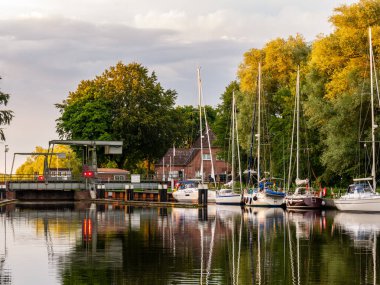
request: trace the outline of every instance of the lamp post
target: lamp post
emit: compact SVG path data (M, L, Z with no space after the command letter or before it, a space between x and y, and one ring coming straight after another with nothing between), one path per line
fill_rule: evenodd
M7 170L6 157L7 153L9 150L9 149L8 145L5 145L4 148L4 155L5 153L4 161L5 165L4 174L4 178L5 190L6 188L6 182Z

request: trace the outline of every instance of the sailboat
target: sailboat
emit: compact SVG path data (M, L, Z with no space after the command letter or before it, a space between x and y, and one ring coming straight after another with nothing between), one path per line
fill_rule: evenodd
M221 189L216 192L216 204L233 205L243 205L242 199L242 195L238 193L234 192L235 180L235 132L236 134L236 139L238 159L239 170L240 184L240 193L243 193L242 186L242 180L240 159L240 155L238 143L239 142L237 128L236 111L235 96L233 91L232 98L232 111L231 118L232 116L231 133L231 146L232 160L231 181L228 183L230 187L226 187Z
M284 200L285 196L285 192L276 191L270 187L274 183L267 181L265 177L261 179L260 167L261 137L261 73L261 65L259 62L258 73L258 112L257 129L258 131L256 135L257 141L257 182L258 184L256 189L250 189L244 193L244 201L245 205L250 206L270 206L268 207L277 206L283 206L285 202Z
M300 141L299 136L300 132L299 128L300 122L300 71L298 66L297 76L296 93L296 102L295 106L296 118L296 123L297 127L296 132L296 145L297 143L296 152L296 188L294 193L286 196L285 200L287 208L318 208L322 207L325 203L322 198L317 195L309 185L309 179L299 179L299 163ZM290 182L291 165L289 171L289 180ZM292 135L292 145L293 143L293 133ZM291 152L291 158L292 156L292 150Z
M377 126L375 123L374 110L374 99L373 76L373 66L374 60L372 46L371 28L369 28L369 42L370 64L371 99L371 122L372 126L371 131L372 155L372 162L371 177L354 179L354 183L349 186L346 194L337 199L334 199L335 206L340 210L345 211L357 211L380 212L380 195L376 191L376 155L375 140L375 130Z
M215 182L215 179L210 141L209 132L205 108L203 107L203 103L202 88L200 74L200 68L197 69L198 89L199 113L200 135L200 159L201 163L200 168L200 179L195 179L186 181L182 181L178 183L172 195L175 200L179 202L188 203L198 203L199 188L206 189L207 185L204 184L203 149L203 137L204 135L202 129L202 110L204 113L205 123L206 129L206 133L208 140L209 151L211 158L211 162L212 172L211 176ZM208 190L207 199L209 203L215 203L216 192L212 190Z

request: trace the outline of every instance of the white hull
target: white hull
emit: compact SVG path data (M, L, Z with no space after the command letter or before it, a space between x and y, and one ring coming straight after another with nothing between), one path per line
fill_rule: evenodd
M372 195L374 196L366 197L344 197L337 199L334 200L335 206L336 206L338 210L345 211L353 211L374 212L380 212L380 195Z
M268 195L265 193L253 193L251 194L244 194L244 199L243 199L246 206L254 206L275 207L279 207L284 205L285 201L284 197L278 197L270 195Z
M216 204L225 205L241 205L242 203L241 195L239 194L233 194L229 195L216 195Z
M172 193L174 199L178 202L183 203L190 203L197 204L198 202L198 189L194 188L186 188L188 189L178 190ZM208 203L215 203L216 197L216 192L212 190L208 190Z

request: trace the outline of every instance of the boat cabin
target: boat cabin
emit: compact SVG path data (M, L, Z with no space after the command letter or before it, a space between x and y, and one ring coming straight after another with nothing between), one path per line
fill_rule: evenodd
M182 190L190 188L197 188L199 183L199 181L195 180L187 180L185 181L181 181L177 182L175 186L176 190Z
M360 193L364 193L373 192L371 185L368 183L356 183L349 185L349 186L347 190L348 195L349 194Z

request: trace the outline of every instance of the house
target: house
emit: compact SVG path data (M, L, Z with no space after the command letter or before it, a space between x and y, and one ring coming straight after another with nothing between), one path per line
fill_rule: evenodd
M97 178L103 181L125 181L127 180L127 176L131 173L129 171L121 169L115 168L98 168L97 171Z
M159 180L166 181L172 179L178 180L183 179L190 179L199 178L201 173L201 157L203 157L203 176L206 181L209 181L211 176L212 170L211 157L213 162L215 177L216 181L225 181L226 179L227 171L230 171L231 167L226 161L219 159L218 154L220 148L212 145L216 138L215 134L210 130L209 132L211 148L211 154L208 145L208 139L205 133L202 137L203 152L201 155L201 138L199 137L192 146L191 148L170 148L166 153L155 165L155 172L156 176Z

